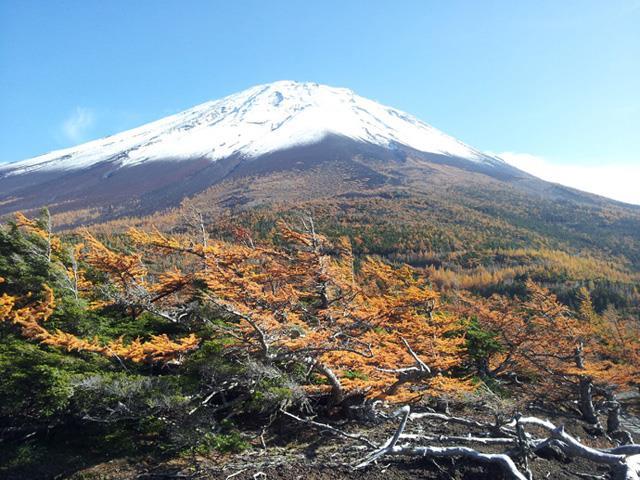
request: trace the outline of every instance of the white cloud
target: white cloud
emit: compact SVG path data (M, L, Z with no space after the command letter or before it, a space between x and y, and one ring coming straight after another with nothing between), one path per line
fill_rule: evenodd
M95 116L92 110L84 107L76 107L73 113L62 123L62 131L68 141L80 142L86 139L86 135L95 122Z
M518 168L545 180L561 184L621 201L640 205L640 165L611 164L607 165L576 165L558 164L541 157L524 153L505 152L496 154L510 164Z

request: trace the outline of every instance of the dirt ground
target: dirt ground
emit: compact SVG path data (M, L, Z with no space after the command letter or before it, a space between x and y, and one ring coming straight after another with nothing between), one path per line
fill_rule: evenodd
M41 479L98 480L162 479L225 480L415 480L419 479L446 480L499 480L503 478L503 472L497 466L460 460L441 459L436 461L424 458L414 459L400 457L384 458L378 463L360 471L353 468L369 452L361 444L289 419L284 419L261 438L259 431L244 433L252 447L239 454L222 454L215 452L205 455L159 459L155 457L125 458L93 458L87 453L76 450L48 456L35 468L29 471L12 472L4 476L0 473L1 480L37 480ZM564 480L602 476L607 470L581 459L549 459L534 457L529 463L535 479L552 479ZM356 422L339 425L342 430L361 433L379 446L390 437L397 425L397 420L393 420L364 426ZM470 433L468 427L437 421L423 422L418 421L407 428L407 433L427 434L431 436L448 435L466 435ZM602 436L594 437L584 425L574 420L556 417L550 419L557 424L564 424L569 432L591 446L604 448L612 446ZM490 422L489 416L467 406L462 410L453 411L454 415ZM635 411L627 411L626 423L640 424L640 420ZM480 446L478 450L488 453L502 452L505 448Z
M285 442L279 437L266 438L267 449L255 439L253 448L241 454L231 455L215 454L190 458L182 458L158 464L137 461L117 460L96 465L64 478L76 480L166 479L177 478L200 480L210 479L235 480L406 480L428 479L439 480L499 480L503 478L503 472L496 466L460 460L455 461L444 459L435 461L428 459L385 458L377 464L361 470L354 470L353 466L366 455L366 451L356 443L325 432L320 434L311 426L290 425L291 430ZM535 479L550 479L565 480L583 478L587 475L603 475L606 471L589 462L579 459L547 459L536 457L529 463ZM468 433L467 428L456 425L434 424L429 426L429 434L442 435L463 435ZM589 438L588 433L578 425L565 422L573 433L594 446L607 446L603 439ZM365 433L379 444L393 431L396 423L390 422L382 432L376 427ZM502 447L483 447L477 449L487 452L500 452Z
M170 464L151 466L120 461L107 462L79 472L67 478L74 480L167 479L176 478L194 479L249 480L413 480L422 479L445 480L498 480L504 477L498 468L460 462L420 460L407 461L402 459L397 459L360 470L355 470L348 465L314 462L299 458L280 459L274 458L269 459L270 465L262 465L265 457L253 463L249 457L241 463L235 461L230 464L218 463L203 459L196 466L185 464ZM566 480L580 478L580 474L596 475L600 472L591 464L581 461L565 464L536 458L531 465L535 478Z

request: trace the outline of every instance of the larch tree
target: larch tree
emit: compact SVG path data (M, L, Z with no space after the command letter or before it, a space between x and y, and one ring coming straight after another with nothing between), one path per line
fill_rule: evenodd
M610 326L604 326L601 320L584 301L580 313L576 315L558 301L555 295L532 281L527 281L527 297L513 299L494 295L489 299L481 299L464 295L458 310L468 317L476 319L480 326L492 335L501 347L492 351L486 360L486 373L492 376L507 376L513 379L533 398L552 400L577 398L580 412L584 420L592 424L598 424L597 412L593 402L594 388L614 390L627 386L634 378L631 356L627 358L615 354L615 345L634 344L627 334L613 338ZM627 345L626 351L634 350Z
M352 394L398 402L416 400L426 395L465 391L471 388L470 382L458 373L464 362L464 337L459 319L455 314L437 311L438 296L414 270L408 267L397 268L377 259L365 258L358 269L349 241L343 238L332 242L317 232L312 218L307 216L297 230L284 222L277 223L277 234L282 246L256 245L253 241L233 242L210 238L202 228L198 237L132 229L124 237L126 248L112 249L87 231L82 232L83 244L73 248L72 262L67 256L67 279L74 293L91 301L92 308L117 307L135 319L145 311L174 323L181 323L190 312L190 304L203 305L226 321L216 326L220 334L231 339L230 347L262 362L285 370L302 364L308 369L303 385L311 393L330 393L335 403ZM36 306L44 312L38 315L20 311L5 315L5 319L20 326L24 335L46 344L77 351L84 350L136 361L170 361L197 347L198 340L193 334L175 341L163 334L126 342L122 339L105 343L60 331L49 332L43 325L55 304L51 288L43 287L48 300ZM57 250L70 251L56 236L48 236ZM314 374L324 377L324 381L314 381ZM25 228L35 228L24 219Z
M184 353L194 349L198 344L198 340L193 334L175 341L164 335L152 335L146 340L137 339L127 342L122 338L102 343L98 338L86 339L58 329L53 330L46 328L46 323L55 310L56 304L54 289L49 285L43 284L40 292L29 292L21 297L4 293L0 305L0 321L15 325L23 336L47 345L64 348L68 351L88 351L138 362L164 362L175 361ZM52 266L53 273L51 281L65 290L70 290L77 300L81 294L96 294L95 290L103 291L86 279L85 272L79 265L79 256L83 254L84 245L68 245L52 231L50 216L46 215L46 222L31 220L21 214L16 215L16 226L32 236L44 241L43 250L33 249L32 254L46 259ZM118 292L130 291L132 285L136 287L142 282L145 271L138 256L121 255L108 249L89 234L84 236L88 243L88 251L83 259L89 264L101 267L103 273L113 280L118 279L113 284Z

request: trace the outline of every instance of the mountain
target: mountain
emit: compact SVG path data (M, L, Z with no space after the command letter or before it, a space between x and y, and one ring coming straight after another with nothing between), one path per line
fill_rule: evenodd
M216 101L208 102L183 112L120 134L19 162L3 169L6 176L37 172L68 171L90 167L102 162L109 162L115 167L120 168L168 159L181 160L204 158L214 161L236 156L251 158L301 145L312 144L331 134L386 148L402 145L419 151L443 154L478 162L492 162L489 157L405 113L359 96L350 90L316 84L283 81L265 85L260 85Z
M166 206L231 176L248 175L286 168L281 159L295 156L301 159L289 166L310 166L338 156L348 163L359 156L396 159L411 156L456 163L470 169L485 170L495 175L524 175L497 158L482 153L405 113L359 96L350 90L309 83L282 81L254 87L219 100L205 103L183 112L119 134L0 167L0 213L48 204L57 211L125 202L131 204L127 211L148 210L148 205Z
M48 206L62 226L111 221L124 217L154 216L157 222L187 198L206 212L246 211L267 206L270 213L304 208L325 216L326 228L356 236L363 231L376 231L376 240L363 251L408 257L421 248L442 253L503 248L551 248L574 254L585 251L604 259L616 258L619 264L640 272L640 208L540 180L470 146L401 111L359 96L350 90L311 83L281 81L252 88L122 133L0 167L0 215Z

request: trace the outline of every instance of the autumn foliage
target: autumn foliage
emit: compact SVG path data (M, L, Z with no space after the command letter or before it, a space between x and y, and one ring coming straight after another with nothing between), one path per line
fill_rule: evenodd
M121 338L104 344L97 339L85 339L58 329L52 331L44 326L55 309L54 292L50 286L43 284L39 300L34 300L31 292L21 298L3 294L0 298L0 320L9 322L17 326L24 337L37 341L43 344L63 348L68 351L82 351L93 352L137 362L148 361L171 361L184 352L194 349L199 344L194 334L175 341L164 335L152 336L147 340L136 339L127 343ZM107 276L117 277L120 281L119 285L125 292L130 285L129 281L142 281L144 271L139 261L136 266L129 256L121 256L109 250L89 234L85 234L88 244L87 263L99 265ZM65 265L60 254L66 246L51 232L20 214L17 214L16 224L45 241L46 255L48 261L58 261L68 280L74 277L76 293L79 289L88 290L91 286L84 277L84 272L78 269L76 257L72 257L71 265ZM67 247L77 256L82 244L79 248Z
M365 259L356 271L355 260L348 241L340 239L333 244L316 232L311 219L307 219L303 227L297 230L280 221L277 233L283 244L282 248L208 240L197 243L176 237L170 238L157 231L149 233L131 229L128 237L140 248L149 250L156 255L191 255L200 267L189 273L176 272L153 288L164 291L169 281L184 286L199 282L204 286L199 293L202 300L236 322L220 331L233 337L232 347L241 348L267 362L298 362L326 379L327 387L312 382L305 387L310 392L332 391L336 400L355 392L396 401L414 399L447 391L460 391L470 388L467 379L452 376L454 369L462 364L464 339L457 319L442 313L434 314L438 295L410 268L398 269L372 258Z
M318 233L311 217L304 218L296 229L282 220L277 223L273 243L254 242L249 230L237 228L234 240L210 237L202 222L196 234L130 229L126 235L106 241L84 230L72 245L52 233L50 222L37 222L18 214L15 226L40 240L42 258L58 266L57 286L71 291L87 310L113 311L134 320L146 315L193 330L187 335L154 334L144 338L119 338L106 341L48 327L47 323L57 305L52 285L42 285L41 291L18 296L3 294L0 298L0 319L14 325L25 338L67 351L90 352L125 361L178 365L205 340L194 333L196 324L207 325L211 335L224 340L226 351L240 362L248 358L284 371L306 371L298 380L308 395L329 395L335 404L353 395L396 402L416 401L426 396L455 395L474 390L480 382L490 379L513 384L529 398L579 398L584 417L595 416L591 400L595 391L606 395L637 382L640 351L637 326L620 318L595 313L586 294L579 312L572 312L547 290L529 280L524 297L493 296L485 299L463 291L445 297L433 287L429 274L407 266L393 265L376 257L356 257L347 238L330 239ZM490 348L474 350L475 334L490 342Z
M475 319L483 329L491 333L497 347L483 359L481 374L491 378L510 377L529 397L547 402L559 402L576 397L582 416L592 423L597 423L597 415L592 401L597 392L604 398L612 398L614 392L631 388L638 383L640 371L637 354L639 342L637 325L631 322L622 322L618 317L610 318L596 314L587 293L583 289L583 299L579 312L573 312L559 302L555 295L529 280L526 284L527 292L525 298L508 298L496 295L486 300L464 294L457 310L462 314Z

